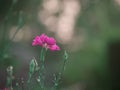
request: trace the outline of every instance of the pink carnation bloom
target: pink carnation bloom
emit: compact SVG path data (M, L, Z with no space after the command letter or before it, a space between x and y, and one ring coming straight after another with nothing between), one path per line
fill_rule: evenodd
M48 37L47 35L43 34L39 36L36 36L34 40L33 41L32 46L38 46L36 45L41 46L47 48L45 49L50 49L52 51L60 50L60 48L57 44L56 46L56 40L52 37Z

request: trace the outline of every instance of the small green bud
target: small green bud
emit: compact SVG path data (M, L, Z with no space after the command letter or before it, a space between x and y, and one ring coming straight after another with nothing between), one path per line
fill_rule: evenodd
M40 82L40 78L36 78L37 82Z
M17 88L19 85L18 81L16 84Z
M24 24L23 17L23 12L21 11L19 12L18 23L18 29L22 28Z
M34 57L30 63L30 72L33 73L38 70L39 70L38 64L36 59Z
M9 66L7 69L7 72L9 76L12 76L13 74L13 66Z
M33 58L32 61L30 63L30 74L33 74L35 69L35 63Z
M68 59L68 54L65 50L64 53L64 59Z
M7 75L8 73L7 80L7 86L10 86L12 83L13 78L14 80L13 73L13 66L9 66L7 69ZM12 86L10 87L12 88ZM11 90L12 90L13 89L11 89Z

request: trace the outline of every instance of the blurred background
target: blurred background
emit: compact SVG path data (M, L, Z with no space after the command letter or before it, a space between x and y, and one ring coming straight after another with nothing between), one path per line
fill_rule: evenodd
M68 52L69 56L65 71L60 84L59 88L62 90L120 90L120 0L0 0L0 89L4 88L6 84L6 68L11 64L14 68L14 75L15 79L14 81L18 80L22 78L26 81L28 79L29 63L34 56L38 61L39 58L41 47L32 47L31 44L36 35L39 35L43 33L47 34L49 36L55 37L57 41L57 44L61 47L61 51L54 52L48 51L46 57L45 63L46 69L46 84L48 87L52 87L53 74L59 72L60 68L63 63L63 54L65 49Z

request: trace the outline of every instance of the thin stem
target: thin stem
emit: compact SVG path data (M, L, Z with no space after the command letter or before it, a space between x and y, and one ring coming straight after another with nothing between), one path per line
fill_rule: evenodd
M8 43L4 50L3 49L3 53L4 55L9 47L10 47L11 43L11 42L8 42ZM19 29L17 29L13 36L12 35L11 41L13 40L19 31Z
M10 90L13 90L12 84L12 80L11 83Z
M13 90L12 84L13 80L13 67L11 66L10 65L7 69L7 75L8 73L7 80L7 87L11 88L9 89L12 90Z
M24 90L24 80L25 79L21 78L21 82L22 86L21 84L22 88L21 86L22 90Z
M45 58L46 48L42 48L40 56L40 68L39 73L40 85L42 90L45 90L45 84L44 86L45 76L44 78L45 74L44 76L45 72L45 65L44 67L45 63L44 65Z
M55 76L54 84L53 89L53 90L57 90L59 83L62 77L63 73L64 72L67 61L68 55L65 50L64 57L64 61L61 69L57 76Z
M12 4L10 9L9 9L8 13L5 18L5 21L3 26L3 30L2 41L3 39L2 44L5 40L5 39L7 28L9 23L9 19L11 16L13 9L13 4Z
M19 83L17 81L16 86L16 90L19 90L20 86L19 88Z
M6 36L5 38L6 34L7 28L9 24L9 21L12 15L13 9L17 1L15 0L13 0L10 8L8 11L6 16L5 19L3 27L3 32L2 39L2 43L4 43Z
M17 34L20 30L24 24L23 22L22 13L21 11L19 14L18 22L18 26L17 29L13 35L11 39L6 45L6 46L2 52L1 51L0 55L4 55L9 47L11 46L11 41L13 41ZM4 36L5 36L5 35L4 34ZM3 39L3 41L4 41L4 40Z
M27 85L28 89L28 90L32 89L29 87L31 86L29 82Z

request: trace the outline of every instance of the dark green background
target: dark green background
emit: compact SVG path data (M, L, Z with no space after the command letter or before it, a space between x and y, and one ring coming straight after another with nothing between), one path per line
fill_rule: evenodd
M81 7L81 11L79 16L77 20L76 21L76 27L79 28L83 28L85 33L85 37L86 39L83 45L79 50L72 52L68 51L69 57L65 72L64 73L60 87L66 90L80 90L81 87L82 89L81 90L120 90L120 6L113 0L80 0ZM39 34L43 33L47 33L47 31L44 25L37 20L37 15L38 7L42 4L42 0L18 0L17 3L13 4L12 0L0 0L0 88L1 88L5 87L6 79L6 68L10 65L14 66L14 73L15 77L19 79L19 78L23 77L26 81L27 80L29 68L29 63L33 56L34 57L39 58L39 54L41 49L40 47L32 47L31 44L34 37ZM48 51L46 59L46 63L47 73L46 78L47 83L49 80L48 86L51 86L52 81L53 77L52 75L53 73L57 73L62 63L62 57L64 49L64 45L59 44L62 49L61 51L52 53ZM24 27L22 26L26 25L30 26L33 30L33 35L32 35L30 40L28 41L14 42L13 43L9 37L9 31L12 26ZM21 17L23 21L19 23L18 21ZM20 18L19 16L22 11L22 15ZM54 35L51 33L49 33L50 36ZM77 30L76 33L81 31ZM35 31L36 29L37 27L37 31ZM74 88L77 87L78 89ZM8 47L7 49L5 48Z

